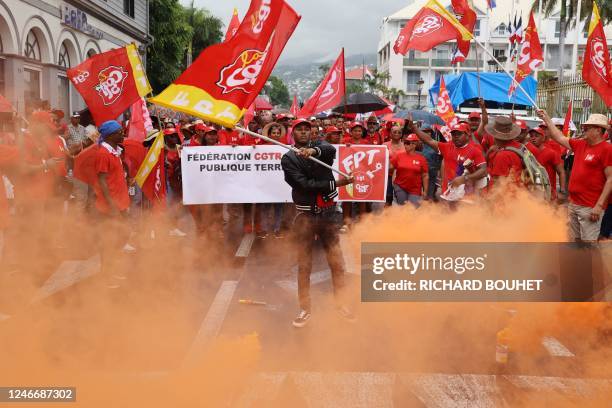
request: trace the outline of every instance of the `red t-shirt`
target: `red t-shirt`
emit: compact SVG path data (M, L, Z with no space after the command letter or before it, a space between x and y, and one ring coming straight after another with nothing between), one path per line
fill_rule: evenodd
M479 142L482 147L485 154L486 156L486 154L489 150L495 143L493 136L487 133L485 133L481 138L480 136L477 130L476 132L475 130L474 135Z
M517 153L500 148L500 149L493 152L488 156L489 170L489 175L496 177L507 177L514 173L516 183L520 183L520 177L523 167L522 159ZM513 140L506 143L505 146L520 149L523 147L519 142Z
M401 187L405 191L413 195L417 195L421 196L423 187L422 180L422 175L428 172L427 160L421 154L413 153L410 154L405 151L396 153L390 160L390 161L396 171L396 176L394 183Z
M106 173L106 180L111 198L118 209L122 211L129 207L130 201L123 165L120 157L112 153L103 145L98 150L96 154L96 174ZM110 208L104 197L99 183L95 183L96 203L96 208L103 213L110 213Z
M545 146L549 148L559 155L559 157L560 157L566 154L567 150L567 149L551 139L549 139L544 142Z
M370 144L376 145L380 145L384 142L383 138L379 132L376 132L372 134L367 134L365 137L369 140Z
M546 169L551 186L551 199L555 201L557 197L556 178L556 172L555 167L563 162L560 157L561 156L543 144L540 149L530 142L526 144L526 148L531 152L539 163Z
M606 167L612 166L612 145L605 140L591 147L585 139L570 139L569 142L574 154L574 161L569 184L569 201L577 205L593 208L596 204L602 191L606 181L606 177L604 171Z
M242 139L241 135L238 131L232 130L227 130L223 129L218 132L219 136L219 145L240 145Z
M405 151L405 147L404 147L403 143L399 142L401 143L396 147L393 145L392 141L388 141L383 143L383 145L387 146L389 153L389 157L390 159L394 156L399 152Z
M458 176L463 175L463 163L469 158L473 163L470 168L470 172L474 172L479 166L485 163L485 160L483 152L480 146L472 142L468 142L464 147L457 148L453 142L438 142L438 149L443 158L444 166L444 173L442 183L442 190L444 193L447 189L448 183Z
M362 137L357 143L353 138L349 135L344 136L342 143L344 144L359 145L368 145L373 144L366 137Z

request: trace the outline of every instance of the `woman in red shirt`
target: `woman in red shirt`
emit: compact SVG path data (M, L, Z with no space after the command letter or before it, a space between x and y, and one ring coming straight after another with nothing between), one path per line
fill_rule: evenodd
M399 205L404 205L406 201L410 202L417 208L420 206L425 186L429 186L429 178L427 160L423 155L416 153L416 147L419 142L417 135L413 133L405 137L403 141L405 149L392 157L390 163L396 173L396 176L393 185L396 200Z
M404 145L402 139L402 129L398 125L394 125L394 126L390 128L390 140L383 143L388 148L389 154L389 158L392 159L397 153L405 150ZM393 169L389 168L388 185L386 195L386 206L391 206L393 201L394 194L393 189Z

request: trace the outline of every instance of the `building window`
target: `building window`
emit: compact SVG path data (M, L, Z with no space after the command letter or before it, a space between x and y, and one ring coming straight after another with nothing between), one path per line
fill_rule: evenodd
M26 38L25 51L24 55L28 58L36 60L41 62L41 57L40 46L36 35L32 29L28 33Z
M560 38L560 27L561 29L560 21L556 21L555 24L555 35L554 33L555 38Z
M406 71L406 84L407 82L406 91L409 92L417 92L418 88L417 82L418 82L421 77L421 72L419 71L412 71L408 70L410 71Z
M493 52L494 57L498 59L503 56L505 56L505 49L494 49Z
M499 36L503 37L508 35L508 27L503 23L502 23L495 29L494 34L495 36Z
M474 33L473 31L474 36L480 36L480 32L481 20L477 20L474 29Z
M58 65L66 69L70 68L71 66L70 56L65 42L63 42L60 47L58 61Z
M129 16L133 18L134 18L134 0L123 0L124 9L124 13Z
M90 58L97 54L97 52L93 49L89 49L87 52L87 58Z
M35 70L24 68L24 95L26 102L30 102L39 100L41 95L40 92L40 72Z

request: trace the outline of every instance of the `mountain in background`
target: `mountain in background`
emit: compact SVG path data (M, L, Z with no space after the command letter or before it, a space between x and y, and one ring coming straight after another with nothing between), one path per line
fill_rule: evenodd
M278 65L274 70L272 74L280 78L285 83L289 90L291 96L297 93L299 100L304 100L308 98L322 79L324 74L319 70L319 66L326 64L332 65L338 54L331 55L313 55L285 60L282 65ZM345 56L345 66L347 71L360 66L364 63L371 67L376 67L377 55L374 53L369 54Z

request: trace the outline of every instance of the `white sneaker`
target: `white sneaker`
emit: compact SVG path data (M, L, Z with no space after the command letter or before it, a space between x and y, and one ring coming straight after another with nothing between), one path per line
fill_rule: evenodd
M131 253L136 251L136 248L132 246L128 243L126 243L122 249L122 251L127 253Z
M184 237L188 235L184 232L177 228L173 229L174 230L169 231L169 235L175 237Z
M292 323L294 327L299 328L301 328L305 326L308 322L311 316L310 312L304 310L300 310L300 312L297 317L296 317Z

